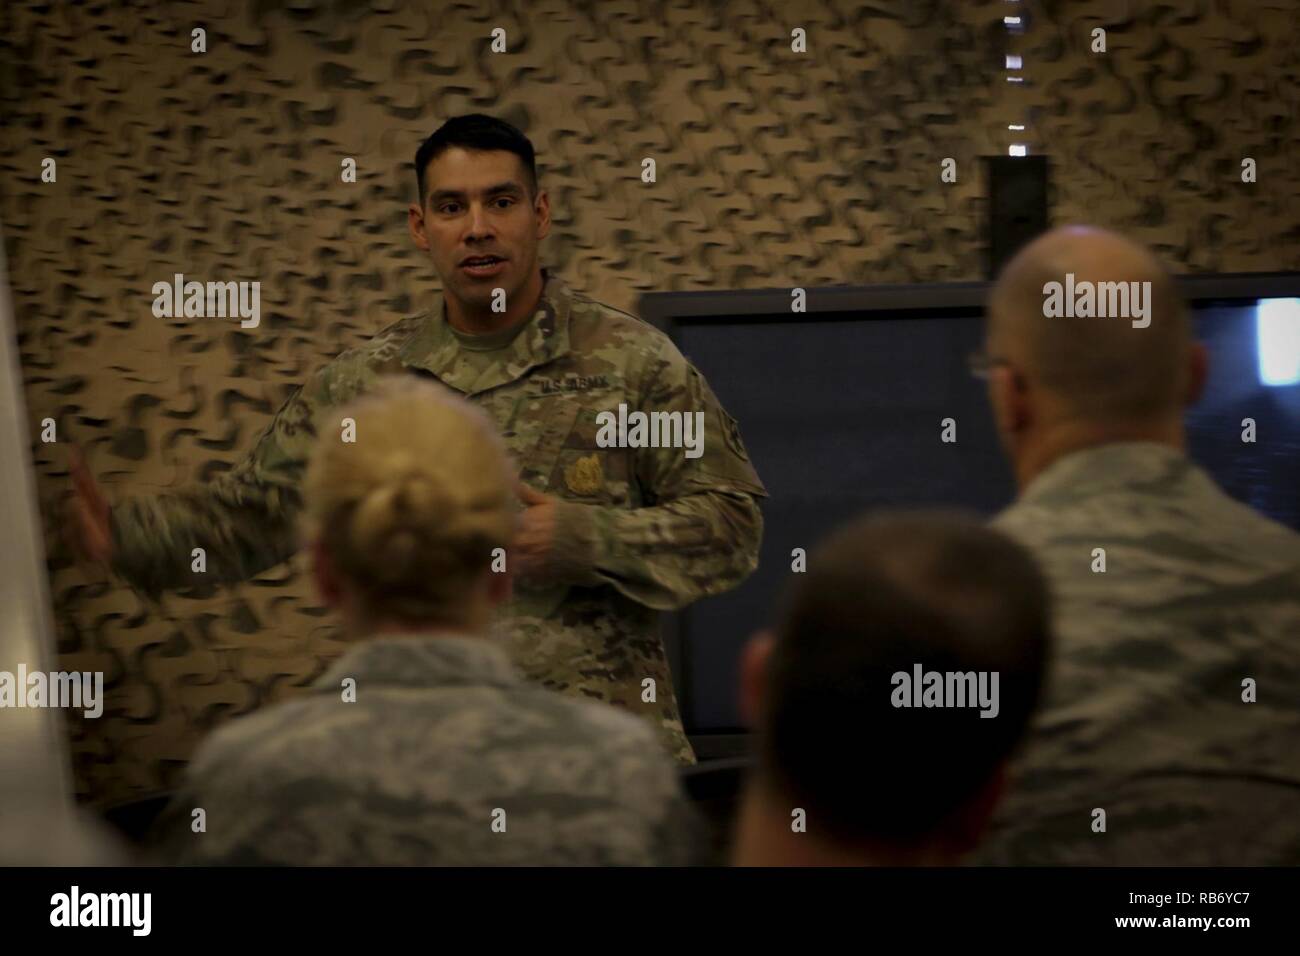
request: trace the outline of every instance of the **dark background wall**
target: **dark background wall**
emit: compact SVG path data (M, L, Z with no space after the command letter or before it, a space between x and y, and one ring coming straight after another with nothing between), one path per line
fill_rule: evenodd
M66 487L66 441L80 441L113 496L167 490L236 462L290 388L315 366L423 303L437 282L405 237L405 208L414 188L408 165L417 143L448 115L482 109L514 121L533 137L558 219L545 256L581 290L625 308L643 291L971 279L981 277L982 190L977 157L1007 151L1007 123L1030 121L1023 139L1054 162L1055 221L1087 220L1125 230L1153 245L1181 271L1251 271L1300 269L1298 9L1295 0L1025 3L1028 33L1007 40L1002 0L777 3L681 2L376 3L248 2L42 4L11 1L0 7L0 203L33 436L46 416L58 421L60 445L35 445L63 667L106 671L110 691L104 718L70 724L80 794L108 803L167 787L206 729L303 687L341 650L328 617L315 606L298 562L217 596L146 602L115 582L71 566L53 534L55 508ZM243 331L231 320L153 318L150 286L178 271L190 278L262 281L262 326ZM1005 83L1004 53L1021 53L1027 84ZM1089 52L1089 30L1108 28L1108 54ZM510 53L489 54L489 33L505 27ZM1259 183L1240 183L1242 157L1258 160ZM807 29L809 54L790 53L792 28ZM941 158L957 159L958 183L939 182ZM338 181L343 157L357 158L358 183ZM207 29L207 53L190 53L190 29ZM57 159L58 183L40 182L40 161ZM658 183L640 182L644 156L657 159Z

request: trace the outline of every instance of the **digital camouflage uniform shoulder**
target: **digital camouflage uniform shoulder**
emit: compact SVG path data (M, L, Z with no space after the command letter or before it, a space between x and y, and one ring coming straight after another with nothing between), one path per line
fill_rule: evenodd
M570 343L574 352L598 363L609 362L622 369L629 386L640 384L642 377L660 356L673 360L685 361L667 335L649 323L635 315L577 293L572 292L569 325Z
M315 372L302 391L308 399L335 405L349 400L367 388L378 377L385 374L396 374L405 370L400 358L402 350L428 321L430 312L425 311L397 320L361 344L346 349Z
M583 374L598 375L604 363L619 369L628 394L641 409L705 413L707 436L702 457L695 466L700 481L717 491L726 490L764 498L767 493L746 451L737 420L727 412L701 371L681 351L667 334L639 317L574 293L569 335L575 352L591 356L584 362Z
M1300 626L1300 536L1225 495L1205 472L1176 450L1136 443L1102 447L1065 458L993 523L1030 548L1052 583L1058 641L1049 684L1029 740L1012 767L1012 785L978 854L981 862L1027 864L1255 865L1294 862L1300 845L1300 757L1294 743L1300 736L1294 640ZM1248 675L1272 691L1244 707L1241 680ZM1094 833L1090 817L1098 805L1107 810L1107 833ZM1097 573L1095 548L1105 554L1109 567Z
M233 863L567 863L593 865L690 864L703 861L702 825L680 788L675 771L648 724L618 710L523 684L483 685L470 682L411 692L400 686L371 686L362 704L339 704L333 690L282 703L224 726L199 749L184 788L163 817L159 856L180 862ZM493 836L487 825L495 806L509 808L511 839ZM209 830L197 839L189 827L192 807L205 807ZM434 648L440 655L457 654L454 646ZM399 844L384 841L394 833L404 834ZM453 739L444 728L460 727ZM398 645L392 654L412 653Z
M664 752L662 742L649 722L606 704L574 698L559 698L559 704L573 708L579 721L586 724L589 743L579 749L591 767L604 773L613 768L614 791L608 795L613 807L628 809L647 826L649 842L641 852L643 858L659 866L694 866L710 863L709 831L705 821L683 790L676 766ZM559 696L542 688L536 694L552 700ZM615 859L609 862L617 864L630 861Z

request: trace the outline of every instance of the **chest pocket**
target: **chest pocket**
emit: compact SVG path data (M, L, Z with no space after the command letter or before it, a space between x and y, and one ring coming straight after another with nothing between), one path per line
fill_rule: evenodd
M483 397L482 406L497 424L525 482L537 489L569 500L621 505L629 502L631 462L629 449L616 447L602 448L597 442L600 426L597 417L600 412L617 410L617 391L600 394L553 394L514 396L498 394Z
M602 429L598 417L602 412L615 413L619 401L584 394L582 402L571 400L575 408L567 435L551 470L548 486L552 493L577 501L624 506L629 505L632 494L632 460L630 450L619 446L601 447L598 440ZM605 432L616 436L615 430L606 427Z
M521 479L537 490L551 492L548 482L559 454L567 439L578 413L578 406L548 397L542 397L495 394L479 403L496 424L518 468Z

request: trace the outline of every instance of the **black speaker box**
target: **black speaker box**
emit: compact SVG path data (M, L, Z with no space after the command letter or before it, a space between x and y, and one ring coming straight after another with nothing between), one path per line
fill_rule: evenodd
M1048 229L1048 193L1049 167L1046 155L984 157L989 200L987 225L988 231L986 277L992 279L1005 263L1023 246Z

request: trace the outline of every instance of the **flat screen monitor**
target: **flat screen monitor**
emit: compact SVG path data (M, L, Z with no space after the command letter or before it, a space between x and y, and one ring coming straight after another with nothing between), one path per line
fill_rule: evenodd
M704 375L728 411L739 420L746 447L770 495L764 505L765 529L758 570L734 591L696 603L670 618L666 634L687 730L695 735L741 731L736 694L739 656L747 637L770 621L778 596L790 577L793 549L809 550L836 525L869 509L936 506L964 508L989 517L1012 501L1012 474L999 448L982 381L970 375L966 356L982 342L984 283L955 286L878 287L855 302L847 289L824 309L791 315L788 293L736 293L739 303L722 294L668 294L669 304L642 301L642 312L662 326ZM1252 296L1264 293L1271 283L1212 285L1213 277L1197 277L1187 290L1197 333L1210 352L1210 375L1203 397L1186 417L1191 454L1228 493L1282 523L1300 530L1300 381L1268 377L1268 350L1300 348L1283 334L1269 339L1266 312ZM1256 442L1242 442L1243 418L1255 420ZM1295 296L1297 276L1273 285ZM1295 299L1280 309L1295 323ZM946 425L955 441L940 440Z

